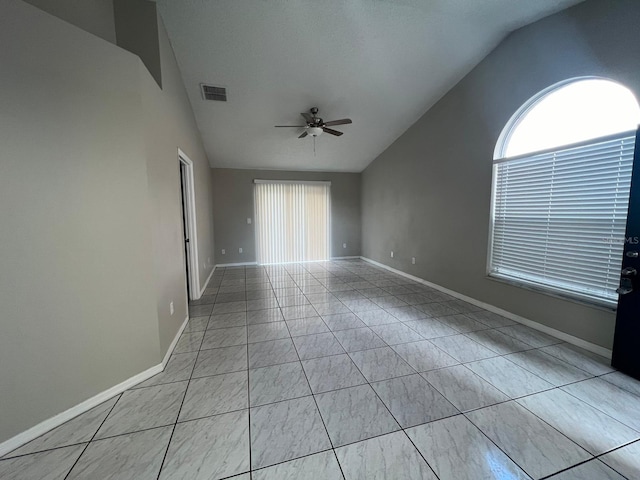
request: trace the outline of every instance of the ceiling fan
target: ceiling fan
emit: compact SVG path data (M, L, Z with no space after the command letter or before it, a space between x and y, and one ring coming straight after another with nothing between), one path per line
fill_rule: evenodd
M319 110L317 107L313 107L308 111L311 113L301 113L301 115L304 119L307 125L277 125L276 128L305 128L305 131L297 138L304 138L311 135L314 139L324 132L336 136L340 136L344 133L327 127L340 125L351 124L352 120L347 118L343 119L325 122L323 119L317 116Z

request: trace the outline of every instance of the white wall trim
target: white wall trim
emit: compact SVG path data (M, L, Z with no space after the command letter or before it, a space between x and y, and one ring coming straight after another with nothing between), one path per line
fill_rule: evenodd
M166 366L171 355L179 339L187 325L189 320L189 315L187 314L186 318L174 337L164 357L161 365L163 371Z
M530 327L559 339L580 347L609 359L611 359L612 354L611 350L550 327L529 319L525 318L502 309L454 291L391 267L363 256L359 257L365 261L425 285L462 300Z
M5 441L0 444L0 457L16 449L66 422L79 415L86 412L102 403L163 371L181 335L188 324L189 317L188 314L183 323L176 334L167 351L161 363L133 376L126 380L52 417Z
M195 190L194 171L193 161L178 147L178 157L179 163L186 165L186 176L184 186L186 190L184 194L186 206L180 208L186 208L187 218L183 220L187 223L186 227L189 233L189 243L187 247L189 254L188 258L185 258L185 262L188 262L189 282L191 296L190 300L196 300L200 297L195 298L194 295L200 291L199 262L198 249Z
M216 264L215 268L225 267L244 266L254 266L258 265L257 262L243 262L239 263L234 263L220 264Z
M331 257L331 260L338 260L355 259L359 259L364 257L356 256L339 256L337 257Z
M7 440L0 444L0 457L12 451L58 426L113 397L161 372L163 368L162 364L158 364L88 399L83 402L64 411Z
M200 291L199 297L201 297L208 286L208 284L210 281L212 277L217 266L218 265L214 265L208 277L204 283Z

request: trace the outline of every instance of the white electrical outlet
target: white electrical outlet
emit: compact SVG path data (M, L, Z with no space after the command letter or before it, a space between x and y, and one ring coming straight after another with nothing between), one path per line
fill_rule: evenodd
M347 248L347 244L345 243L343 243L343 248Z
M173 315L174 313L174 303L172 302L171 301L169 306L170 308L170 314Z
M247 218L247 224L251 224L252 223L252 219L251 218Z
M226 254L226 250L224 249L222 249L222 255L225 255Z
M412 264L414 264L415 266L416 262L416 258L414 257L412 257Z
M243 253L243 249L241 248L239 248L239 252L240 254Z
M393 258L394 257L394 253L392 250L390 253L390 257Z

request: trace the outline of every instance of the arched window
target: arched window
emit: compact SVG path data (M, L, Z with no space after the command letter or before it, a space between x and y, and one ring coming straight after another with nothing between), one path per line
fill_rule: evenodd
M613 81L597 78L582 78L563 82L538 94L517 111L503 131L495 150L489 267L489 275L519 284L612 307L617 301L616 289L619 282L636 130L640 121L640 108L634 96L627 88Z

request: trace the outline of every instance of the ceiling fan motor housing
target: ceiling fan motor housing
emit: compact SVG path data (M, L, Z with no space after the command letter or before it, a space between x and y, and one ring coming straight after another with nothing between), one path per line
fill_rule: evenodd
M314 127L309 127L307 130L307 134L310 136L316 137L321 135L323 133L323 129L322 128L317 126L312 126Z

